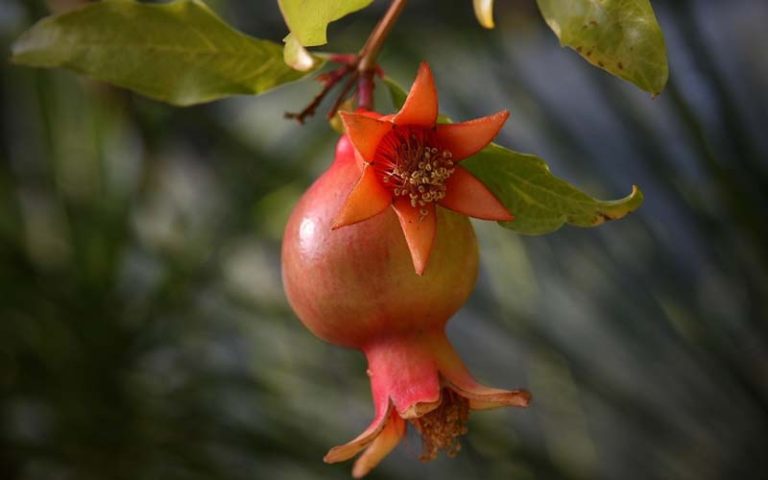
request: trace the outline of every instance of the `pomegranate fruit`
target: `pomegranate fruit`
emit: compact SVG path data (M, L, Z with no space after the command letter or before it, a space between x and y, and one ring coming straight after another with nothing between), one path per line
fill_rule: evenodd
M447 169L429 182L404 184L417 172L416 177L430 176L425 153L458 152L459 161L465 152L482 148L474 137L470 148L455 141L468 131L461 127L449 131L463 132L458 135L440 133L435 127L436 99L428 118L419 119L413 108L425 108L417 101L425 86L434 89L428 67L423 66L402 111L391 118L368 112L344 117L349 133L338 141L334 163L306 192L292 212L285 231L282 252L283 280L288 300L302 322L317 336L332 343L361 350L367 356L375 414L371 425L354 440L330 450L324 459L330 463L350 459L362 451L352 471L356 478L368 473L400 442L409 421L423 437L423 460L433 459L441 449L454 456L459 450L458 437L465 433L469 410L507 406L527 406L531 396L524 390L507 391L483 386L474 380L444 334L446 322L466 301L476 282L478 262L477 244L473 229L466 217L441 206L440 200L453 199L445 206L461 212L464 197L473 211L509 219L510 215L484 187L478 191L475 179L451 192L452 183L443 182L461 167L442 163L436 167ZM380 133L376 141L369 144L370 127ZM414 243L423 244L426 237L429 247L417 246L418 263L414 252ZM372 204L386 199L383 208ZM477 133L476 124L466 128ZM423 228L426 223L432 225L426 233ZM441 161L451 157L440 154Z
M436 210L439 233L435 242L430 267L423 275L416 275L411 264L409 250L394 211L388 209L364 222L332 231L333 223L349 192L360 176L353 149L348 137L344 136L338 141L335 162L305 193L291 215L284 234L282 256L284 288L292 307L304 324L317 336L332 343L348 347L361 348L372 338L411 333L415 329L442 329L446 321L465 303L475 284L478 264L478 252L474 232L467 218L444 209Z

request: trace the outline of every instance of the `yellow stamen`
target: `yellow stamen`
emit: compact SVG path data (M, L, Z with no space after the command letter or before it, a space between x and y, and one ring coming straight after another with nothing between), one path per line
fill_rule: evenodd
M416 208L425 206L429 203L439 202L446 196L446 189L445 182L455 171L452 152L431 145L433 141L429 131L416 131L410 130L393 131L391 136L382 141L381 159L373 163L381 175L383 184L393 191L394 196L408 196L412 207ZM420 208L420 214L425 210Z

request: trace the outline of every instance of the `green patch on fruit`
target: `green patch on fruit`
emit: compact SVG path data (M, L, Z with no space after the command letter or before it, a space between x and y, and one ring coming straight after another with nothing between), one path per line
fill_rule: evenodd
M57 15L42 19L16 41L12 48L14 63L34 67L63 67L171 104L183 106L201 103L236 94L259 94L278 86L304 77L307 72L297 72L283 62L283 47L274 42L252 38L233 29L202 3L196 0L179 0L165 4L145 4L132 1L108 1L91 4Z
M655 95L659 94L667 83L669 72L664 38L649 0L536 0L545 20L563 45L574 49L587 61Z

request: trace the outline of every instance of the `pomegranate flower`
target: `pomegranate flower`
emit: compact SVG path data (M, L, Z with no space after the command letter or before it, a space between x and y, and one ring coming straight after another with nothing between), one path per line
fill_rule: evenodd
M332 228L354 224L375 216L391 206L397 215L408 245L416 273L421 275L426 268L435 238L437 205L465 215L485 220L508 221L514 218L501 203L482 183L458 163L477 153L493 140L510 114L506 111L462 123L448 124L437 124L438 110L438 98L431 70L426 63L422 63L410 92L400 111L394 115L382 116L374 112L340 113L348 135L355 148L362 171L361 177L349 195Z

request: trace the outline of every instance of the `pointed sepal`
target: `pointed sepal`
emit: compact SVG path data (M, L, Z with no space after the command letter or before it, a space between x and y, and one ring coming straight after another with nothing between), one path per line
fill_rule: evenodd
M440 205L463 215L485 220L504 221L512 221L514 217L486 186L464 168L457 166L454 172L446 182L446 196L440 201Z
M374 161L376 149L383 138L392 130L393 126L391 122L381 120L362 113L352 112L339 112L346 131L353 145L364 160L369 163Z
M406 99L402 107L392 120L396 125L407 125L429 127L433 127L436 123L438 112L438 98L433 76L432 72L427 63L422 62L419 68L418 74Z
M478 383L471 374L446 337L443 335L434 339L432 346L441 376L445 379L447 386L461 396L469 400L471 409L476 410L488 409L511 406L524 408L528 406L532 398L530 393L525 390L507 390L490 387Z
M394 411L388 417L383 428L363 453L355 462L352 472L352 476L358 479L364 477L382 461L399 443L405 434L406 427L405 421L398 416Z
M394 201L393 206L400 222L413 261L415 272L419 275L423 274L430 256L436 232L436 213L434 204L428 204L421 208L413 207L408 199L400 197Z
M325 456L323 459L326 463L335 463L348 460L372 444L376 438L386 426L387 420L394 411L387 398L384 397L380 398L374 398L376 414L374 419L370 424L362 433L352 440L345 444L333 447Z
M366 165L358 182L350 193L340 212L334 221L332 228L335 229L362 221L377 215L386 209L392 202L391 193L384 188L378 180L374 169L370 166Z
M460 161L477 153L490 144L499 132L509 116L509 112L505 110L491 115L464 122L451 124L441 124L436 126L436 140L441 147L451 152L455 161Z

